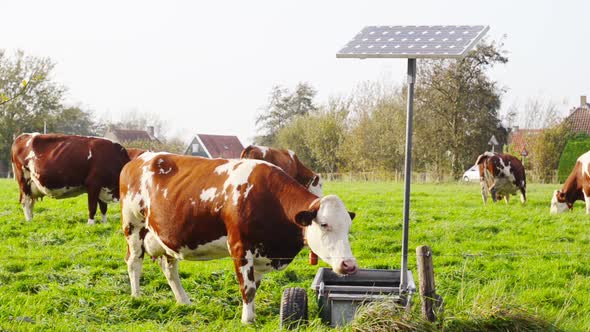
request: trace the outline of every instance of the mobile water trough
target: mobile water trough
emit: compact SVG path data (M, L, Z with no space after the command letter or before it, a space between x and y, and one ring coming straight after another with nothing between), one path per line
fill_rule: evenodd
M465 56L489 30L489 26L369 26L364 28L343 48L336 54L336 58L408 58L407 71L407 107L406 130L404 196L401 270L391 270L360 269L356 274L348 276L338 276L330 268L319 268L311 287L316 292L321 318L332 326L341 326L353 320L357 307L372 301L389 299L409 310L411 300L416 288L412 273L408 269L409 212L411 179L413 103L416 74L416 59L421 58L429 59L460 58ZM289 288L284 291L281 303L281 325L290 328L306 322L308 316L307 293L303 288Z

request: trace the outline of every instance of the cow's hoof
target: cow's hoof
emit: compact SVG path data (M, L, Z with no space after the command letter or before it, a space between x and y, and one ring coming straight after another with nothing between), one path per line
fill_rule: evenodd
M95 223L94 219L88 219L88 220L87 224L90 225L94 225Z

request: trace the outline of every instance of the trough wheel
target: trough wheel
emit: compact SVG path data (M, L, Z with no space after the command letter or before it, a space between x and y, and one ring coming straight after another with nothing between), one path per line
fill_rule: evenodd
M284 290L281 300L280 317L281 328L292 329L306 325L308 321L308 303L306 291L302 288L288 288Z

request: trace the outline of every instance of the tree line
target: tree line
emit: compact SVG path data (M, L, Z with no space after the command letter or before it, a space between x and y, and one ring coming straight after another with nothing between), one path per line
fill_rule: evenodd
M76 105L69 105L64 101L67 88L54 80L52 76L56 64L49 58L30 56L19 50L11 54L0 49L0 173L3 177L9 169L10 161L10 151L12 143L19 134L26 132L50 132L81 135L102 136L110 126L118 128L131 129L141 129L145 130L147 125L155 126L160 133L158 147L173 152L181 152L184 148L183 144L177 139L165 139L165 123L156 115L137 112L128 112L117 122L108 121L97 119L93 112ZM141 142L133 142L134 147L144 147ZM146 148L150 142L143 142Z
M406 86L396 86L380 82L364 82L347 96L330 98L326 104L318 105L314 100L317 92L308 83L301 83L292 91L279 86L273 88L268 103L255 121L262 134L255 139L255 143L295 150L301 160L320 172L363 171L402 172L405 154ZM503 90L489 75L489 70L496 65L505 64L508 60L501 45L491 42L481 44L466 57L459 60L419 60L415 96L414 141L414 170L432 173L437 178L441 179L448 174L458 178L466 168L474 164L477 156L488 149L488 141L493 134L501 144L506 144L508 129L503 126L499 112Z

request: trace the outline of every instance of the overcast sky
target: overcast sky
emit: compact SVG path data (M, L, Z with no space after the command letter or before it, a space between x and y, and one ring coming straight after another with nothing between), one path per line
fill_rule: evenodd
M22 48L27 54L52 58L57 63L54 79L68 87L68 102L93 110L98 115L116 120L121 112L133 110L157 113L168 122L171 134L187 139L194 133L237 135L244 144L249 144L256 133L254 118L266 103L272 86L278 84L292 88L300 81L307 81L318 90L318 102L326 101L329 96L349 93L360 81L385 79L403 84L406 62L398 59L369 60L335 59L335 53L366 25L447 25L478 24L489 25L488 40L500 40L504 34L505 49L509 52L509 62L490 73L508 91L503 98L503 108L523 104L532 97L557 103L563 112L579 104L580 95L590 94L590 1L473 1L391 1L282 1L126 1L0 0L0 47L9 51Z

